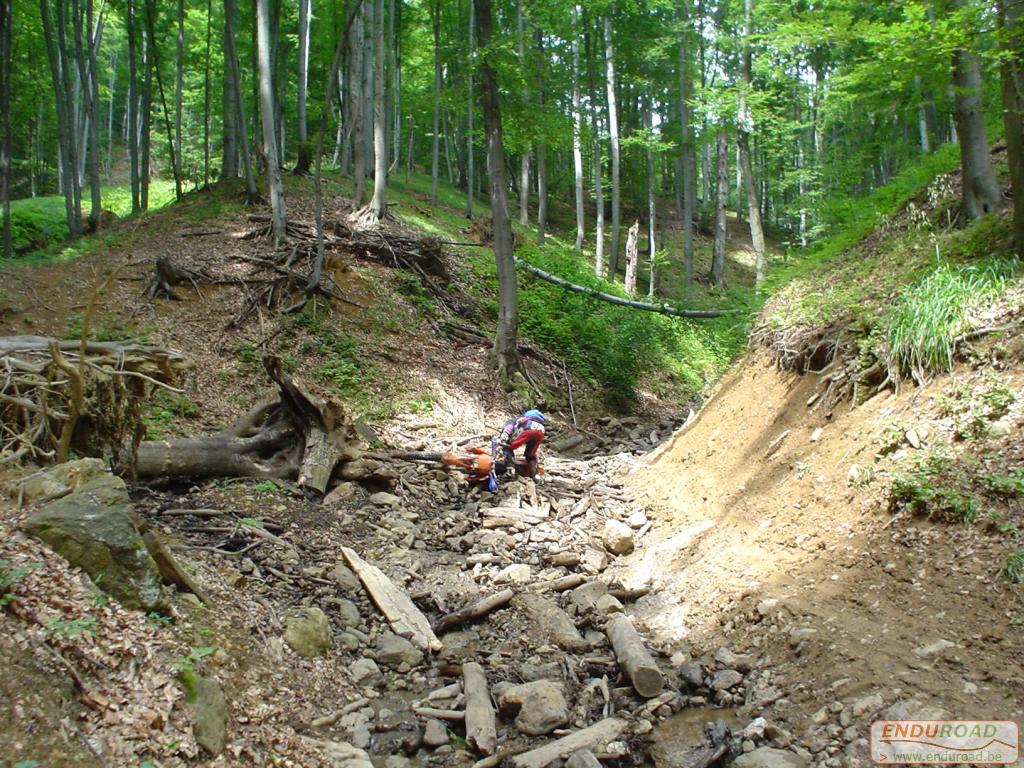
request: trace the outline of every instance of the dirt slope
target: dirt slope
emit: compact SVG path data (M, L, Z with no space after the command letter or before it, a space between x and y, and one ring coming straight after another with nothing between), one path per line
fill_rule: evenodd
M651 505L655 527L644 548L623 567L628 582L641 583L653 577L663 583L663 590L637 603L638 614L671 647L697 659L724 643L757 657L764 687L775 686L777 695L746 694L747 709L786 724L818 760L845 755L847 760L863 759L864 743L848 745L867 736L867 724L881 707L862 705L851 719L850 703L878 692L886 705L904 703L904 710L939 709L956 718L1022 718L1024 697L1024 638L1019 624L1024 611L1022 591L995 575L1006 549L1006 541L976 526L954 526L888 514L882 482L864 482L887 471L915 450L908 445L879 458L881 436L889 424L913 424L940 443L943 425L933 412L933 397L950 383L948 379L896 395L882 394L855 410L825 414L807 404L821 384L818 376L783 374L755 355L725 378L698 419L653 456L648 469L630 479L634 497ZM818 710L829 703L845 704L843 728L825 727L837 714ZM995 452L1014 451L1015 438L1003 438ZM1011 411L1012 433L1018 429L1019 413Z

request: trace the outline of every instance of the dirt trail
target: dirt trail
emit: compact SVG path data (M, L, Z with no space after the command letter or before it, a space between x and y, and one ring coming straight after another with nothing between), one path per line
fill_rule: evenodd
M756 657L762 670L761 691L773 686L775 702L761 705L749 690L745 702L750 715L762 714L787 726L816 759L863 759L868 722L885 706L901 705L904 712L926 709L949 717L1022 719L1024 696L1024 639L1017 625L1023 609L1021 593L995 575L1006 543L976 527L941 525L889 515L878 483L853 482L871 478L885 426L929 419L925 409L945 380L923 390L909 388L899 396L881 395L856 409L827 414L807 405L819 386L819 377L785 374L755 357L737 368L722 382L698 419L670 441L628 485L636 498L650 504L655 525L647 545L613 570L628 584L656 578L663 588L637 603L637 615L682 658L706 656L721 644ZM863 700L880 694L875 706Z

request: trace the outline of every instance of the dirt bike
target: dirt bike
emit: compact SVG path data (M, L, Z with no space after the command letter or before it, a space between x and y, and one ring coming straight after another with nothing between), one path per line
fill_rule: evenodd
M491 452L483 448L468 448L463 455L445 452L412 452L401 454L399 458L414 461L436 462L460 471L466 472L471 483L486 483L490 486L493 480L493 491L497 486L495 468L497 463ZM538 467L535 473L526 460L516 457L514 464L516 475L522 477L530 477L543 472L543 468Z

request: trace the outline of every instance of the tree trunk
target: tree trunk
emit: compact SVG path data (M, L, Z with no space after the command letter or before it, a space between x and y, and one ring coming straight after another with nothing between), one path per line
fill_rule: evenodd
M67 56L66 45L62 33L64 26L58 22L62 12L61 3L57 7L58 23L55 27L48 0L40 0L40 11L55 97L58 143L58 154L60 177L63 181L66 220L70 237L81 235L80 209L76 191L77 183L76 162L71 134L73 130L71 123L70 106L71 102L65 76L66 70L62 65Z
M712 280L719 289L724 290L725 286L724 273L724 266L726 235L726 207L729 189L728 158L728 145L725 130L719 129L717 136L717 179L715 213L715 224L713 257L711 275Z
M917 91L920 102L917 109L917 120L919 140L922 152L929 155L931 149L926 107L926 100L921 90L921 79L919 75L915 75L914 80L915 90Z
M531 147L528 141L522 151L520 159L519 217L520 225L525 228L529 223L529 215L530 161ZM525 23L523 9L523 0L517 0L516 8L517 14L517 50L521 75L523 80L522 99L524 105L529 104L529 87L525 46Z
M13 254L9 181L11 150L9 111L11 73L12 25L13 16L11 0L0 0L0 203L2 203L2 234L0 234L0 260L5 261L9 260Z
M270 23L267 0L257 0L257 22L260 90L260 105L262 121L263 139L267 160L267 174L272 213L272 228L275 247L281 245L286 236L286 215L281 176L281 170L277 152L277 144L275 134L275 108L271 64Z
M156 24L157 8L155 0L146 0L146 19L148 27L148 38L150 54L152 61L151 68L155 74L162 108L170 158L175 186L176 199L181 201L183 194L181 179L180 157L176 151L170 116L160 67L159 50L156 41Z
M572 24L573 28L571 36L573 144L574 182L576 217L576 230L575 247L578 251L582 251L585 235L585 209L582 148L582 127L579 52L579 7L574 4L572 10Z
M138 119L139 91L137 68L137 29L134 0L126 0L126 13L125 22L128 45L128 59L129 81L126 113L127 131L126 129L130 168L130 180L132 204L132 214L141 211Z
M183 106L185 39L185 9L184 0L178 0L177 5L176 71L175 106L174 146L178 169L180 176L183 164L182 153L182 128Z
M594 61L596 55L590 44L591 38L589 34L585 37L586 51L586 56L588 63L588 82L592 138L593 146L595 202L595 275L602 278L605 274L603 257L604 237L604 206L603 183L603 168L600 137L600 121L595 82Z
M628 230L625 250L626 254L626 258L624 284L625 291L630 295L635 295L636 291L636 278L638 255L638 243L639 221L636 221Z
M235 41L235 0L224 0L225 14L225 55L232 73L234 103L235 127L245 180L247 204L253 204L259 199L251 157L248 136L248 127L242 90L242 82Z
M757 287L762 284L765 276L765 242L758 193L753 174L749 145L749 134L754 125L747 100L747 94L751 87L751 47L753 0L745 0L744 10L743 50L741 59L743 86L740 92L739 109L739 117L737 129L738 158L743 184L746 190L749 224L752 243L755 254L755 278Z
M238 116L236 112L236 92L238 88L234 73L235 68L232 60L234 19L229 17L229 3L233 10L234 0L225 0L224 38L222 42L223 57L222 98L222 132L221 179L235 179L239 173L238 162L239 157L238 136ZM229 44L228 34L232 35L232 44Z
M384 0L376 0L376 7L374 23L375 52L374 57L374 151L375 162L374 179L374 188L371 205L372 215L378 220L382 218L386 211L385 194L388 169L388 149L386 141L386 123L384 81L385 58L384 53Z
M1002 199L991 161L985 126L984 110L982 102L982 84L979 59L975 52L965 49L957 49L952 56L954 94L954 108L957 134L959 138L963 184L963 203L967 220L974 220L1002 206ZM958 7L963 4L963 0L954 0L953 5Z
M547 150L546 140L543 135L537 140L537 238L539 244L543 244L546 238L547 216L547 206L548 170L546 148ZM545 69L543 43L543 33L539 27L534 29L537 48L537 56L542 62L541 66ZM544 107L545 95L543 85L538 90L538 108L542 112Z
M309 172L310 162L310 150L308 138L307 115L308 68L309 60L311 7L312 0L299 0L298 42L297 119L297 140L298 144L297 159L294 173L298 175L304 175Z
M207 0L206 39L206 49L204 59L204 129L203 136L204 158L204 189L209 186L210 172L210 135L211 75L212 25L212 0Z
M606 81L612 172L612 189L611 193L612 215L612 229L609 260L609 273L613 280L618 268L618 256L620 221L620 142L615 87L614 51L611 19L605 16L604 22L606 65Z
M681 32L679 48L680 121L681 141L681 169L682 182L681 187L683 230L683 255L686 286L692 285L694 270L694 243L693 232L696 196L694 174L696 169L692 130L690 123L690 110L689 101L691 97L692 83L689 60L690 56L689 50L690 38L688 25L689 21L687 8L688 0L681 0L681 17L684 27Z
M350 117L352 156L352 168L354 187L352 204L355 209L361 208L365 200L366 163L365 141L364 137L366 117L364 113L364 61L365 55L363 2L359 0L355 12L357 16L352 29L353 43L350 49L350 66L351 76L349 82Z
M656 245L655 234L656 220L655 169L653 159L653 152L649 142L646 151L647 200L648 214L648 242L649 278L648 295L654 297L656 285ZM653 100L648 94L647 103L647 108L645 112L645 126L651 139L651 132L653 128Z
M494 240L493 244L497 268L499 289L499 312L494 349L499 375L506 384L511 383L514 375L520 372L522 365L519 355L517 341L518 324L517 289L512 235L507 206L507 184L503 151L501 118L496 71L485 54L480 60L481 96L487 141ZM475 23L481 49L486 51L491 39L492 21L490 0L473 0Z
M363 127L362 138L364 145L365 166L368 170L367 176L372 175L374 152L374 59L373 53L375 0L366 0L363 4L364 13L363 26L363 38L364 50L362 58L363 66L362 105Z
M1007 148L1007 155L1014 205L1013 226L1015 247L1019 256L1024 256L1024 122L1024 26L1022 22L1022 0L1000 0L1000 17L1004 39L1004 49L1001 61L1001 76L1003 116Z
M467 83L468 95L466 149L467 157L467 174L466 183L467 193L465 214L467 219L473 219L473 203L475 187L473 139L474 130L473 125L475 93L473 83L473 70L475 53L474 38L474 16L476 9L476 0L470 0L469 9L468 47L469 62L467 72ZM504 176L503 163L504 165L503 150L499 142L499 152L498 156L502 165L502 176ZM489 0L487 4L487 12L490 12ZM499 118L499 140L500 138L500 116ZM491 172L493 177L494 168ZM490 157L490 146L488 152Z
M434 0L432 7L432 23L434 51L434 71L432 155L431 174L432 178L431 187L431 211L435 210L437 206L438 194L440 143L440 101L442 82L442 69L440 51L440 22L441 0Z

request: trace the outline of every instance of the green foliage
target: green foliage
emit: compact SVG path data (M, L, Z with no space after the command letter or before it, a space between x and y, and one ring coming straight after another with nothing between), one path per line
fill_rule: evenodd
M145 343L150 340L151 328L144 328L138 331L131 329L116 320L112 325L102 324L90 326L89 339L102 342L135 340ZM62 335L66 339L80 339L84 331L84 319L82 314L76 312L70 315Z
M1010 498L1019 498L1024 496L1024 468L1017 467L1004 474L989 475L984 478L984 482L989 492L995 495Z
M14 568L10 568L11 562L5 559L0 559L0 608L2 608L14 600L15 596L11 590L12 587L34 569L41 566L41 563L30 563L24 566Z
M1019 548L1008 555L1003 565L1000 570L1000 575L1012 583L1019 584L1024 580L1024 548Z
M970 488L970 478L962 465L947 456L933 453L915 461L915 465L911 470L894 474L890 491L890 502L895 508L906 509L914 514L948 522L961 522L972 523L979 517L980 499Z
M153 397L147 410L143 415L143 422L146 428L146 439L151 440L165 439L169 436L174 436L182 434L183 430L175 424L182 419L195 419L199 414L199 409L187 395L175 393L159 388Z
M280 489L278 485L272 480L266 480L256 484L252 488L253 491L259 493L277 493Z
M175 671L180 673L185 672L189 673L194 672L195 665L204 658L214 653L216 648L205 646L203 647L192 647L187 655L177 657L173 663L173 667Z
M892 371L914 374L919 380L924 380L929 372L945 372L952 369L954 348L957 337L968 328L968 310L1005 289L1007 279L1016 273L1016 264L1003 259L987 259L976 264L957 266L941 263L921 281L905 288L881 323L886 349L884 360Z
M317 379L327 384L338 394L353 394L358 388L367 372L362 360L358 343L355 339L337 330L331 323L331 318L323 314L315 316L309 308L296 320L296 327L304 328L310 336L301 345L302 352L313 354L320 362L312 369L312 375Z
M94 634L93 629L96 623L96 618L91 616L76 619L66 620L59 618L53 618L47 623L44 629L45 633L50 636L56 636L64 638L71 638L83 633L89 635Z
M169 616L164 615L158 612L153 611L148 613L146 618L147 624L156 628L164 628L168 627L173 623L173 619Z

